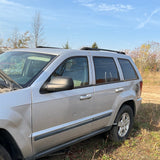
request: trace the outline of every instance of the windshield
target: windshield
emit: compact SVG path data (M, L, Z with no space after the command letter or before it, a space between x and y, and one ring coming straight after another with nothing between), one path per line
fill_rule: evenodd
M0 55L0 70L1 70L9 77L21 86L24 87L28 86L34 79L35 77L39 75L39 74L43 69L55 56L53 55L43 54L39 53L25 52L7 52Z

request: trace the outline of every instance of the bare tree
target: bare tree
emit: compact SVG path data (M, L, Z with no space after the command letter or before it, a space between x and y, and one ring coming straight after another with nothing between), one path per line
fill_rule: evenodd
M23 32L25 33L19 33L17 29L14 29L14 30L10 38L7 39L7 46L15 49L16 48L27 48L29 45L30 39L30 35L29 31Z
M19 34L18 44L18 48L27 48L29 45L30 39L30 35L29 31L25 31L27 32L21 34L20 36Z
M32 33L34 45L36 47L43 44L44 43L43 34L44 27L42 21L40 12L35 12L35 14L33 18L32 27Z
M18 44L19 34L17 28L15 28L10 38L7 39L8 46L12 48L18 48Z

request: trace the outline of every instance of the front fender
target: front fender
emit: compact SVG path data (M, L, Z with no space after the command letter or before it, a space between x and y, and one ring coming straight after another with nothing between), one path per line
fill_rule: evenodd
M31 89L29 88L24 88L26 89L21 89L14 91L3 93L0 94L0 128L4 129L9 132L9 133L14 139L21 151L24 157L28 157L32 155L31 135L32 131L31 126Z

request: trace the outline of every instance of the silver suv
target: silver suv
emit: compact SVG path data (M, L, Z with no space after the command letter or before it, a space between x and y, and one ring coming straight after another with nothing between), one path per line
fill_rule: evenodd
M125 140L129 133L133 124L134 118L141 103L142 78L131 58L122 52L102 49L96 49L84 48L81 50L71 50L48 48L38 48L34 49L20 49L4 53L0 55L0 140L0 160L36 159L64 148L70 145L106 131L110 131L110 139L117 142Z

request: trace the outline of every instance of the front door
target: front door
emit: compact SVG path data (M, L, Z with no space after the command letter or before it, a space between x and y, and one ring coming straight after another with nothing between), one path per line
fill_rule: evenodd
M89 123L91 119L91 110L92 104L93 88L90 84L89 79L89 72L88 57L71 57L62 62L48 79L48 82L52 77L59 76L64 76L72 78L74 82L74 89L70 90L48 93L43 94L38 91L41 89L38 89L36 94L33 97L32 113L33 129L33 135L34 153L38 153L42 151L66 142L91 132L91 124Z

